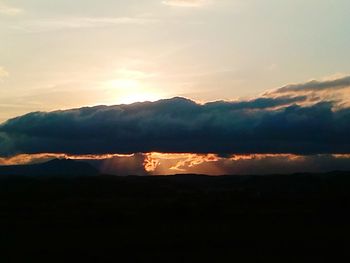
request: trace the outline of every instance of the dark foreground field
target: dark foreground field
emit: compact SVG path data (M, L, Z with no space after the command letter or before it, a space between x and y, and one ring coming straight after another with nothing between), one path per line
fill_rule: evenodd
M67 178L48 178L8 177L0 180L0 194L1 262L181 262L342 262L334 258L345 257L348 252L349 231L350 185L350 173L339 172L319 175L243 176L209 177L203 176L141 177L118 177L106 176Z

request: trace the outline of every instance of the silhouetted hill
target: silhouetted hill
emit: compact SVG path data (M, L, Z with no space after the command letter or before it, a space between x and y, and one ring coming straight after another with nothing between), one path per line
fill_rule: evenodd
M91 176L98 175L98 170L89 164L84 162L76 161L68 159L55 159L44 163L27 165L0 166L0 176L4 177L5 176L47 176L51 177L62 176L66 177L87 176Z
M350 238L350 172L334 172L321 174L271 175L259 176L231 176L211 177L198 175L150 176L132 176L122 177L105 175L85 177L27 177L9 176L0 181L0 223L1 227L0 244L10 260L3 262L70 262L118 262L276 262L337 262L333 257L347 251ZM56 160L39 166L55 169L63 163L63 167L71 166L76 168L76 162ZM304 261L297 257L306 253L309 257ZM272 261L266 260L267 256L277 259Z

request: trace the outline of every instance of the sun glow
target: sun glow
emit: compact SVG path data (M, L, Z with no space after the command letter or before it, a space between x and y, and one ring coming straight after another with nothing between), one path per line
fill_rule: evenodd
M117 79L107 82L106 85L111 91L112 94L116 94L116 102L126 104L137 102L150 101L155 101L161 98L160 94L158 94L147 87L141 80L129 78L120 78L122 79Z
M104 84L110 91L111 89L111 94L116 94L116 102L126 104L137 102L151 101L155 101L162 98L161 94L160 94L151 88L148 79L154 75L152 74L148 74L144 72L140 71L131 70L125 69L121 69L117 71L117 78L109 81Z

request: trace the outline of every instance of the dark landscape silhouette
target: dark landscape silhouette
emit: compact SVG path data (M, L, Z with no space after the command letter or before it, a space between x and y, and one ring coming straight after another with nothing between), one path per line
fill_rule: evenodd
M270 256L283 262L294 262L299 254L291 254L290 249L297 247L309 255L308 260L323 258L335 245L337 253L345 253L345 243L338 242L348 238L350 172L343 171L318 174L308 174L241 176L230 175L216 177L200 175L146 176L123 176L97 175L97 171L89 165L71 160L55 160L42 164L0 167L0 223L3 228L1 238L5 254L20 261L35 253L39 253L42 262L65 262L65 256L59 251L72 251L74 260L92 260L112 262L117 257L128 257L127 262L143 262L145 258L167 262L212 262L229 260L258 260ZM22 253L16 253L16 247L22 247ZM128 252L136 249L137 253Z
M98 170L89 164L84 162L79 161L75 161L67 159L54 159L47 162L37 164L21 165L16 165L0 166L0 176L29 176L42 177L40 176L53 177L57 176L64 177L87 176L99 175Z

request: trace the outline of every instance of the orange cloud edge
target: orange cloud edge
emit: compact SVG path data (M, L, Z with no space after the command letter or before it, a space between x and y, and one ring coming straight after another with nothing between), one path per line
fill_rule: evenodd
M202 166L206 168L209 174L220 174L225 172L219 167L224 163L229 163L255 161L262 161L272 159L282 160L285 162L301 162L307 158L307 156L291 154L236 154L222 157L217 154L174 153L169 153L151 152L149 153L125 154L106 154L96 155L92 154L84 155L73 155L62 153L19 154L15 156L4 158L0 158L0 165L21 165L39 163L51 160L56 158L60 159L85 160L93 160L130 159L132 165L132 160L136 160L135 156L139 156L145 173L152 175L165 174L176 174L187 173L193 171L200 171L204 169L196 169ZM331 154L327 156L337 159L350 159L350 154Z

